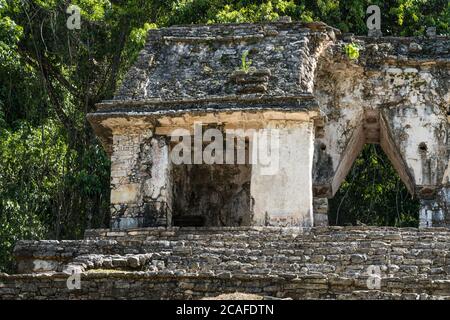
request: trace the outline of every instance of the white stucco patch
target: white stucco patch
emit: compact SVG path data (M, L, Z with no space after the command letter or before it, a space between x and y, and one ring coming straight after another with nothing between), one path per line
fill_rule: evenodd
M251 196L253 200L254 225L297 225L305 227L312 227L312 170L313 150L314 132L312 122L297 123L294 127L282 129L280 131L279 156L280 160L278 173L274 175L261 175L262 166L258 164L253 165L251 177ZM291 147L295 144L295 148Z

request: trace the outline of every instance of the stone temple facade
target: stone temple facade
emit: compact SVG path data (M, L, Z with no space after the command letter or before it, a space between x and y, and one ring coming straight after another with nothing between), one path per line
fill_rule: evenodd
M84 240L63 240L17 241L14 251L18 274L0 274L0 299L196 299L237 292L252 293L270 298L318 299L450 299L450 213L447 205L450 201L448 122L447 117L450 98L450 37L393 38L389 37L372 38L347 36L321 23L279 23L171 27L150 32L147 44L113 100L100 103L96 112L87 117L111 158L111 228L86 230ZM327 226L327 199L333 197L365 143L380 144L410 192L421 200L420 228L358 227ZM277 141L273 149L279 155L275 173L267 174L267 163L255 161L248 156L232 164L175 162L173 158L174 150L200 129L205 135L212 127L217 131L244 130L251 133L232 144L237 158L241 149L249 153L266 131L278 130ZM358 59L350 59L343 49L350 44L360 47ZM194 151L211 146L194 140ZM175 130L185 129L181 139L173 140Z
M365 143L380 144L409 191L421 200L420 227L448 226L450 221L448 205L450 199L448 122L447 117L450 100L450 39L445 36L407 38L391 37L357 37L346 35L322 23L278 22L262 24L204 25L174 27L150 31L147 43L136 63L129 71L115 98L98 104L98 110L88 115L88 119L111 157L111 227L115 229L160 226L294 226L307 227L327 225L327 200L335 194ZM237 164L174 164L170 155L175 145L171 136L174 130L182 128L193 135L198 122L201 129L215 128L224 132L230 129L254 130L243 142L246 149L264 129L279 129L278 169L275 175L261 175L262 165L248 161ZM344 51L349 44L359 46L359 58L351 59Z

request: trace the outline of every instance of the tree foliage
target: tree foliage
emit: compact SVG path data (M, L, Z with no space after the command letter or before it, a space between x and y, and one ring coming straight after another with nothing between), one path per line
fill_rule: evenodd
M172 13L162 20L168 24L207 23L248 22L273 21L282 16L289 16L294 20L309 21L322 21L343 31L358 34L367 34L366 19L367 19L366 10L368 6L374 4L380 6L382 17L382 32L387 35L399 35L403 36L422 35L428 26L436 26L438 33L448 33L450 18L450 3L446 0L319 0L315 1L303 0L274 0L270 1L252 0L229 1L221 0L179 0L172 3Z
M109 161L86 121L86 113L95 111L95 103L112 97L126 70L131 66L145 42L148 29L178 24L274 21L281 16L291 16L293 20L311 21L319 20L347 32L366 34L365 10L369 4L379 4L382 12L382 26L384 34L405 35L422 34L427 26L436 25L438 33L449 33L449 5L447 0L394 0L382 1L350 0L346 1L324 0L313 1L305 0L243 0L237 1L211 0L0 0L0 271L10 269L11 249L17 239L38 238L80 238L86 228L107 226L109 195ZM70 4L79 5L82 15L81 30L70 30L66 28L67 8ZM379 196L386 210L393 210L392 199L382 192ZM373 191L356 189L365 195ZM394 223L389 219L373 223Z
M413 199L411 195L379 145L366 145L357 159L356 159L348 176L339 189L334 198L329 201L329 221L330 225L358 225L362 224L383 226L412 227L417 227L418 221L419 203L417 199Z

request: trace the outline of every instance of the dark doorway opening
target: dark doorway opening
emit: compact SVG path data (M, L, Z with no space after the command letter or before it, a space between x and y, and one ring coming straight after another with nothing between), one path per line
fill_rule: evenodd
M354 163L350 171L334 197L329 200L329 225L362 225L381 226L418 227L418 214L420 207L419 201L412 196L391 163L379 144L366 144Z

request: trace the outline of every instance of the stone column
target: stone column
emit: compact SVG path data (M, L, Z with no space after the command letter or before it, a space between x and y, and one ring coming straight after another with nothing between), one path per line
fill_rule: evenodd
M172 205L173 201L172 184L172 165L170 157L170 146L167 137L153 137L149 146L147 146L150 158L148 165L151 169L150 175L145 179L143 187L144 221L144 226L172 226Z
M421 199L420 202L421 207L419 213L419 228L425 228L432 227L432 219L433 213L434 201L432 200L425 200Z
M329 225L328 216L328 198L322 198L314 197L313 200L314 223L314 226L327 226Z
M424 199L420 199L420 204L421 206L419 214L419 228L438 227L449 227L450 223L450 218L448 214L450 199L450 189L448 186L444 186L435 192L435 197L431 199L430 198Z
M118 134L113 135L113 152L111 158L111 228L116 229L125 229L152 226L167 226L171 224L172 198L170 173L171 169L168 144L163 137L153 137L151 131L142 133Z
M313 227L312 192L312 171L314 140L314 127L312 121L284 121L282 122L272 122L268 124L267 129L278 129L279 137L279 145L275 153L278 157L278 167L274 170L267 170L259 159L253 159L250 190L252 203L253 225L280 226L294 226ZM256 136L258 140L264 134L263 130L258 130ZM252 143L254 151L257 144L255 139Z

